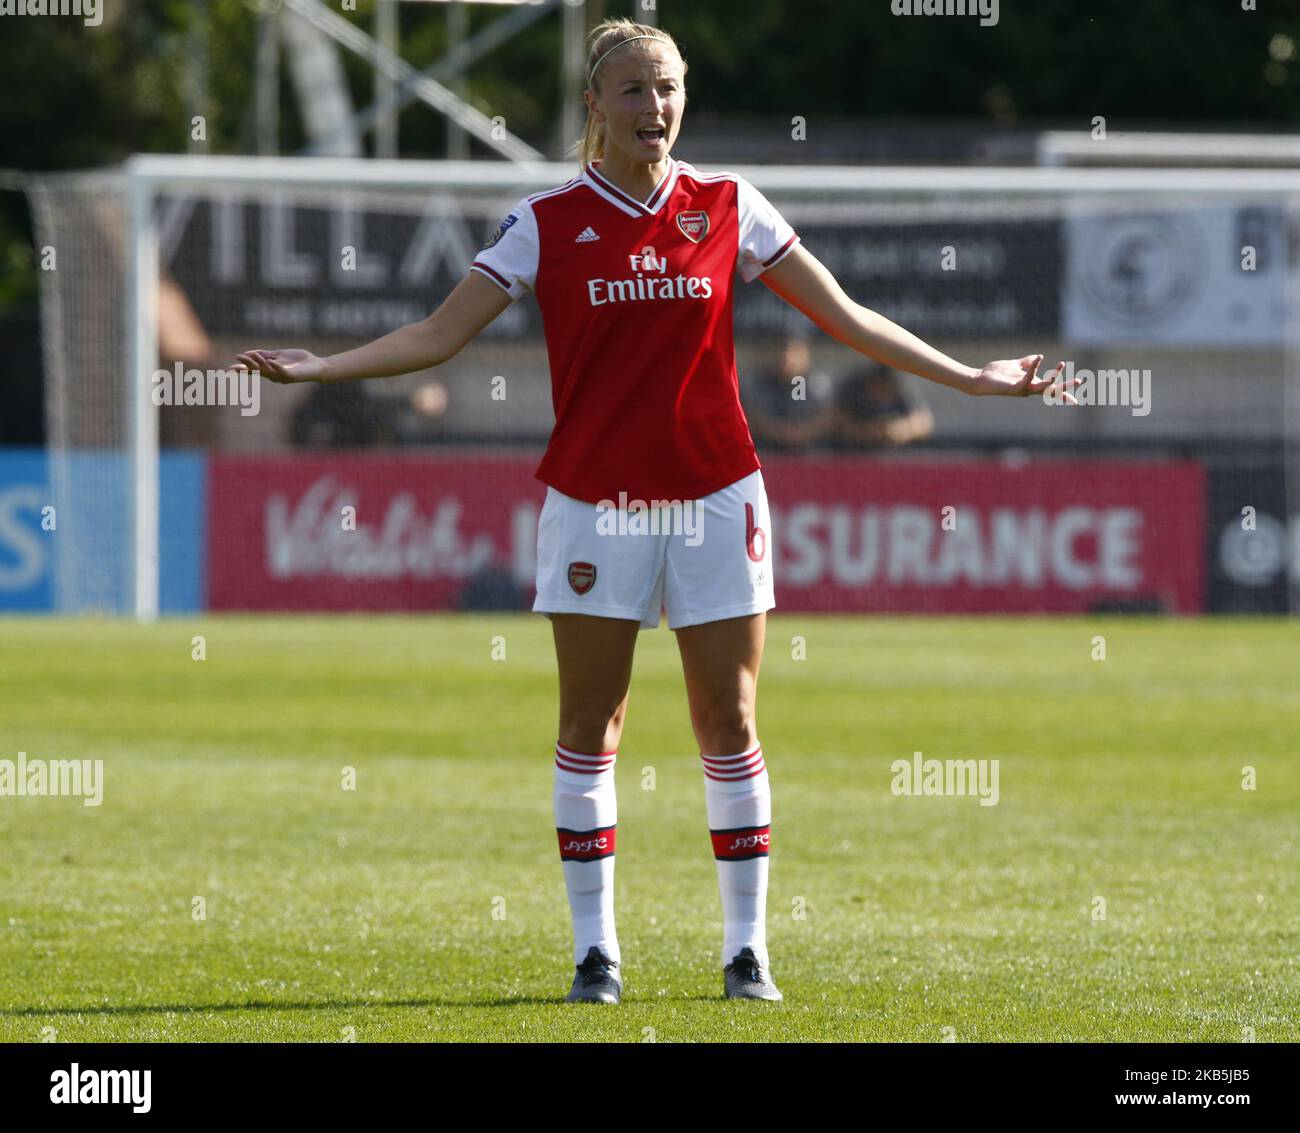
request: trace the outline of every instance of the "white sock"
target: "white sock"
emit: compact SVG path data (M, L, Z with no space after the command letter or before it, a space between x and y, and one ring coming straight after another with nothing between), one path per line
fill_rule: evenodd
M750 946L764 968L768 966L765 926L771 819L771 788L759 744L748 751L728 756L701 755L705 773L706 811L717 867L724 917L722 963L725 968L743 947Z
M574 752L557 743L553 798L559 845L573 925L575 965L581 964L591 946L596 945L615 963L621 960L614 919L614 875L617 810L614 774L616 751L596 754Z

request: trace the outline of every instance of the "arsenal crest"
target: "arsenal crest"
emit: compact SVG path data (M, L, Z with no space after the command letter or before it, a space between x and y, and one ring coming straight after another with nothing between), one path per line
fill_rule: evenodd
M698 244L707 234L709 230L709 220L707 212L701 210L677 212L676 217L676 222L681 232L691 241Z
M586 593L593 587L596 577L596 566L590 562L570 562L568 569L568 581L572 589L580 596Z

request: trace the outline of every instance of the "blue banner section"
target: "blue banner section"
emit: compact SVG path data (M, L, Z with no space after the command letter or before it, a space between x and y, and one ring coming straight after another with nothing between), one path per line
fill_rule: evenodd
M0 450L0 611L28 610L49 611L53 603L53 541L57 532L42 529L42 509L51 505L44 451L37 449Z
M207 455L190 451L163 452L160 461L160 610L165 613L189 613L206 608L207 519Z
M68 480L71 514L59 514L52 477L57 471L41 449L0 449L0 611L56 612L59 608L58 592L96 592L106 581L114 599L104 602L104 612L122 612L123 588L112 581L127 578L125 504L129 490L128 465L122 455L70 454L58 464ZM189 613L205 608L204 567L206 560L206 456L188 451L167 451L160 457L160 609L165 613ZM77 505L98 499L102 505L97 509ZM55 585L58 570L62 571L62 586Z

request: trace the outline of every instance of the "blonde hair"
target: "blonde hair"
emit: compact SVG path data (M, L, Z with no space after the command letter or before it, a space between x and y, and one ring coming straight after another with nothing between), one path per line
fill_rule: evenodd
M593 71L608 52L628 41L640 37L655 39L667 45L681 60L684 75L686 63L676 42L669 33L658 27L636 23L625 17L606 18L591 31L585 73L587 88L596 93L599 80ZM586 121L581 135L574 147L581 167L604 157L605 128L588 111Z

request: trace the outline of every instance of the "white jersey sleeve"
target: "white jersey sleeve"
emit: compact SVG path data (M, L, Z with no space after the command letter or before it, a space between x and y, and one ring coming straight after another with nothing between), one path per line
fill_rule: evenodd
M799 240L793 228L758 190L743 177L737 176L737 206L739 226L738 264L745 282L750 282L784 258Z
M515 300L522 298L525 293L535 288L539 258L539 236L536 216L526 198L514 207L498 227L490 240L477 254L471 268L486 276L505 290Z

